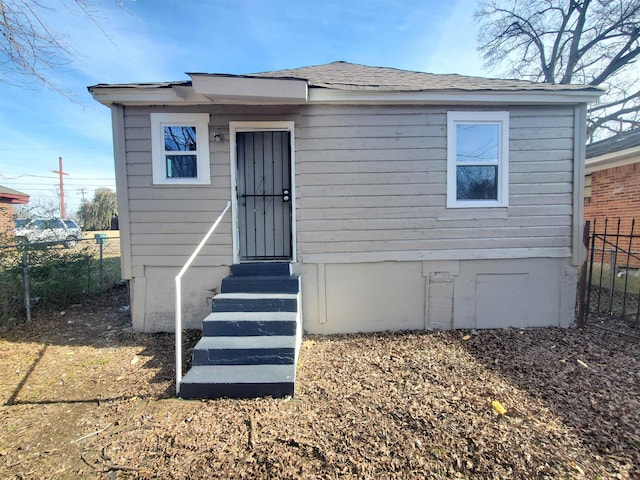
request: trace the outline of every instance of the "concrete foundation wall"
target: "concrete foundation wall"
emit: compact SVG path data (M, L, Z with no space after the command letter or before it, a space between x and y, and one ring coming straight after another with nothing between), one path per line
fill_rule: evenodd
M304 332L326 334L394 330L567 326L572 323L576 286L576 272L568 259L527 259L418 262L393 262L346 264L307 264L299 265L303 280Z
M171 332L175 330L175 277L180 269L168 267L145 267L143 272L138 272L130 282L132 324L135 330L150 332ZM202 320L211 312L211 300L217 291L223 278L229 274L229 267L191 267L184 276L182 280L182 314L183 328L202 329Z
M573 323L577 277L576 268L570 265L570 259L536 258L530 259L419 261L342 264L295 264L294 271L302 275L302 296L304 333L329 334L398 330L455 329L558 326L565 327ZM178 269L162 267L146 267L143 275L134 277L131 283L133 325L135 329L149 332L174 330L175 300L174 278ZM183 328L201 328L202 319L210 312L211 300L222 280L229 272L229 267L194 267L183 278Z

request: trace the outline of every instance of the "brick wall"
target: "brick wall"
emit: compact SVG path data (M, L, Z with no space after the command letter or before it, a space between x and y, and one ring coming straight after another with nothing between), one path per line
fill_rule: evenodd
M597 171L591 174L591 197L585 199L584 220L599 219L599 224L606 216L611 220L621 218L621 227L626 230L630 229L632 218L636 217L636 222L640 222L640 162L634 164ZM640 225L636 225L636 229L640 229Z
M640 235L640 162L633 164L596 171L591 174L590 198L585 198L584 220L590 220L597 219L597 229L598 233L603 233L605 217L609 219L607 231L609 235L616 234L618 219L620 217L620 234L630 234L632 219L635 218L634 237ZM640 251L640 238L635 238L632 242L631 247L632 251L636 252ZM625 250L629 248L629 238L620 238L619 243ZM620 255L617 259L617 265L625 265L628 257ZM630 258L629 265L636 268L640 267L640 262L634 258ZM606 255L605 262L609 261L609 257ZM616 242L613 238L609 240Z
M14 234L14 212L13 205L8 203L0 203L0 237L7 236L8 238L12 238Z

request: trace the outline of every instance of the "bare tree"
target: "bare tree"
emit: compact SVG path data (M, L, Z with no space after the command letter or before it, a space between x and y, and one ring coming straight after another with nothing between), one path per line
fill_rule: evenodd
M488 67L506 67L506 73L520 78L561 84L578 83L604 87L607 91L600 103L590 108L588 118L588 137L603 136L611 132L640 127L640 80L635 62L640 53L640 0L482 0L474 18L480 23L479 48Z
M32 197L32 199L28 205L15 205L14 209L15 213L18 218L36 218L34 217L53 218L59 214L59 202L44 198Z
M52 3L41 0L0 0L0 83L23 87L40 84L64 94L57 84L51 80L52 72L73 62L74 55L66 40L66 36L51 27L48 21L49 16L55 9ZM102 33L106 35L97 21L91 0L57 0L55 7L70 10L76 9L88 17ZM120 1L114 0L117 4L121 5Z

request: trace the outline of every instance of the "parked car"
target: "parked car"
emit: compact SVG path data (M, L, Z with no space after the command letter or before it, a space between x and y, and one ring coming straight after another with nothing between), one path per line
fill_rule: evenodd
M44 242L63 242L64 248L72 248L76 246L78 241L83 238L83 234L79 226L73 221L69 219L61 219L57 218L49 219L38 218L30 220L19 219L16 221L15 235L18 242L27 242L31 243Z

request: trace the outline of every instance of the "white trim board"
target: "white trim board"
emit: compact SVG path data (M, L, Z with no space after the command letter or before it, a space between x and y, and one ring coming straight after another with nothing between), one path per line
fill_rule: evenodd
M127 156L125 138L125 130L124 107L121 105L111 105L112 128L117 201L119 208L119 223L121 254L121 274L123 279L129 280L133 278L132 267L131 233L130 220L130 215L128 191Z
M640 146L638 147L634 147L620 151L586 159L586 172L587 174L611 168L629 165L640 162Z
M295 172L295 142L294 121L229 121L230 154L231 189L232 209L233 257L233 263L240 263L239 246L239 233L238 212L237 189L237 151L236 136L237 132L283 131L290 131L291 166L291 220L292 252L291 262L295 263L297 259L296 236L296 190L295 181L296 177Z

